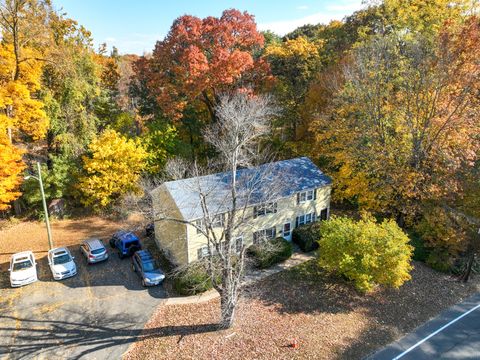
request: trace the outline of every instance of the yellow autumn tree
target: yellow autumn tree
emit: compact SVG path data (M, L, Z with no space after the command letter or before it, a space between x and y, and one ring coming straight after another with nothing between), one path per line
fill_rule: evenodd
M23 151L22 151L11 144L7 136L5 136L5 131L0 125L0 130L3 130L0 136L0 211L8 210L11 202L18 198L22 194L18 191L22 178L22 171L24 170L25 166L22 160Z
M322 223L321 228L322 237L319 241L320 249L318 262L320 266L330 272L343 276L352 281L357 289L362 292L367 292L371 290L377 285L381 285L398 288L411 278L410 272L412 268L411 262L413 247L409 245L409 238L396 223L394 220L385 220L379 224L371 215L364 214L361 220L357 221L346 217L333 217L329 220Z
M137 182L142 171L145 167L147 157L147 153L140 143L134 140L125 138L114 130L105 130L100 136L93 140L89 146L89 155L83 157L84 168L84 174L80 179L78 188L83 195L82 203L87 206L97 209L105 207L121 195L133 191L138 191Z
M21 138L17 135L24 134L35 140L45 137L48 127L48 119L43 109L43 103L33 97L32 93L40 89L40 80L42 67L40 62L35 60L26 60L17 65L12 44L1 43L0 48L0 177L0 211L10 209L10 203L20 197L19 187L22 179L21 175L25 165L22 160L23 151L14 145L8 135L9 131L13 140ZM32 50L25 49L24 54L33 57ZM18 70L17 78L15 75L17 66Z
M25 141L26 137L35 140L43 138L47 131L49 123L47 115L43 109L44 105L39 96L43 66L48 59L48 55L51 49L51 33L47 24L52 10L50 2L31 0L9 0L1 2L0 11L0 36L2 40L0 47L0 112L2 116L0 122L7 125L12 134L14 141Z
M17 78L15 78L16 68L16 64L13 46L9 44L0 44L0 122L5 126L13 130L15 136L18 131L29 136L34 140L40 139L44 137L47 131L49 123L48 118L43 108L43 102L35 98L34 93L40 89L40 82L42 71L42 62L33 59L35 56L34 51L29 49L24 49L23 53L29 58L18 65L19 71Z
M301 36L295 39L289 40L282 43L273 43L265 49L264 57L270 65L272 73L276 78L276 84L275 91L283 108L283 115L279 122L275 125L286 130L289 134L290 140L298 140L303 137L305 130L305 123L302 115L302 110L309 83L313 79L321 64L321 59L319 54L319 50L322 46L321 41L313 42Z

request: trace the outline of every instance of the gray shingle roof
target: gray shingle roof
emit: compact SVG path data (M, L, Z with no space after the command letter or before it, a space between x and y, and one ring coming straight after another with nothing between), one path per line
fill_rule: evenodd
M298 192L310 189L320 188L332 184L332 179L326 175L307 157L300 157L271 163L252 168L242 169L237 170L238 196L240 204L248 200L249 206L266 201L272 201L272 192L275 198L288 197ZM200 193L205 194L208 211L212 214L219 214L228 211L231 205L231 173L227 172L198 177L172 181L164 183L180 211L184 219L188 221L203 218L203 212L200 203Z

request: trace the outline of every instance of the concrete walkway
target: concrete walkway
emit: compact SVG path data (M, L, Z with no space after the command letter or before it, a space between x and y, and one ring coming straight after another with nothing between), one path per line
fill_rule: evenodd
M248 273L246 275L242 286L250 285L255 282L277 273L299 265L307 261L315 258L314 252L308 253L303 253L296 251L289 259L270 268L261 270L255 270ZM193 304L197 304L207 302L220 296L216 290L213 289L199 295L184 297L172 297L162 300L161 305L170 305Z

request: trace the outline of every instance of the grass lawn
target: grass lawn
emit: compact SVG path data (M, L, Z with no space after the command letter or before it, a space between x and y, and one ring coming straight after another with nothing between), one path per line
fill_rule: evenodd
M246 289L239 308L235 326L230 330L215 331L215 325L219 317L219 304L217 300L202 304L190 305L160 306L146 327L143 337L127 352L126 359L278 359L361 359L370 353L407 333L451 305L480 290L480 281L476 276L466 285L458 282L450 277L432 270L420 263L415 263L412 280L399 289L379 289L366 296L358 294L350 284L327 276L311 261L293 269L276 274ZM292 349L289 345L294 338L299 340L299 349Z

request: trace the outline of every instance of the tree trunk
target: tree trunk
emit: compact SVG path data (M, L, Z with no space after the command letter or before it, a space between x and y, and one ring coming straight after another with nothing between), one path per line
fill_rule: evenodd
M208 112L209 112L212 123L216 122L216 118L215 105L209 97L206 91L203 91L202 94L203 98L203 102L206 104Z
M229 290L223 290L221 294L221 321L219 325L221 329L227 329L233 326L235 316L236 304L236 297L229 294Z
M20 199L17 199L13 201L13 205L15 216L21 216L22 212L22 208L21 204Z
M472 271L473 264L475 259L475 253L472 251L469 256L469 257L466 269L465 270L461 277L461 281L465 283L469 281L468 280Z

